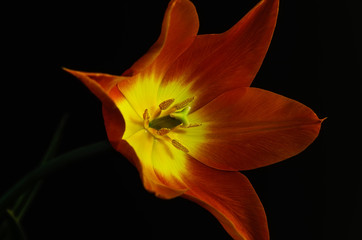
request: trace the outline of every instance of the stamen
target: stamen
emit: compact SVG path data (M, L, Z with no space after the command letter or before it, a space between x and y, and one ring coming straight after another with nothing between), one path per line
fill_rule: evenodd
M173 146L182 151L186 153L190 152L189 151L188 149L179 142L176 140L174 139L170 142L174 145Z
M168 128L162 128L158 130L157 129L157 134L161 136L163 136L167 134L172 130Z
M185 107L193 101L195 97L191 97L193 98L188 98L181 102L175 105L176 110L179 110Z
M149 121L150 117L149 112L148 114L148 109L145 109L144 113L143 114L143 118L145 121Z
M189 128L201 126L203 125L201 123L197 123L195 124L189 124L188 126L180 125L180 127L185 128Z
M159 104L159 108L162 110L166 110L175 100L176 99L169 99L167 100L166 100L162 102Z

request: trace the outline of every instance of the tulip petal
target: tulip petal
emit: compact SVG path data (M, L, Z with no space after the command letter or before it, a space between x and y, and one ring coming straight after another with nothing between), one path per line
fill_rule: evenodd
M246 87L250 85L257 73L263 61L267 51L275 28L278 11L279 0L264 0L257 5L245 16L229 30L221 34L198 35L194 42L190 47L172 66L167 73L163 81L163 85L167 85L171 81L179 81L185 86L192 85L192 90L195 91L201 100L193 108L197 109L217 96L226 91L240 87ZM203 90L208 88L208 92Z
M145 187L149 192L154 192L156 196L167 199L173 198L179 196L186 190L184 185L179 181L180 177L179 177L182 172L186 171L184 167L186 159L185 155L183 153L176 149L169 143L160 139L156 139L147 130L143 129L130 136L125 140L133 149L136 157L141 160L140 163L140 173ZM122 149L118 150L123 153Z
M144 56L140 58L137 62L133 64L131 68L126 71L124 75L132 76L144 70L144 69L152 64L150 71L156 70L162 72L164 72L175 60L175 59L185 51L193 41L197 33L199 25L197 13L193 4L187 0L172 0L169 4L164 17L161 33L158 39Z
M113 108L114 106L114 101L109 94L109 92L117 83L122 81L128 77L109 75L111 74L95 73L86 72L71 70L72 69L63 68L63 69L76 77L80 80L81 80L83 84L85 84L92 93L101 100L101 102L107 106L108 107Z
M155 194L157 197L165 199L171 199L179 196L183 194L186 189L177 189L161 184L158 178L155 174L152 169L144 167L141 163L135 152L133 147L131 147L125 140L121 140L118 145L115 149L124 155L137 169L139 173L145 189Z
M70 70L71 69L63 69L75 76L83 82L89 89L93 93L100 99L103 104L103 115L108 137L112 146L117 150L121 144L122 137L128 137L143 128L142 123L142 118L140 118L119 90L116 84L126 81L128 82L129 77L120 76L116 76L108 74L98 73L93 73Z
M151 167L144 164L143 160L142 158L142 163L136 154L135 149L139 150L141 144L136 145L134 149L126 140L119 140L122 134L117 127L117 119L112 117L113 112L107 111L109 109L103 108L103 112L108 136L111 143L113 147L130 161L137 169L139 173L144 186L148 191L154 193L157 197L165 199L171 199L181 195L184 193L185 189L183 190L171 188L160 183L160 181ZM137 131L129 140L130 142L134 141L140 143L139 141L142 141L144 136L142 131ZM141 157L147 156L151 156L150 155L151 148L146 146L151 142L146 142L146 144L142 144L144 148L143 149ZM144 160L150 159L148 157ZM117 141L111 141L117 139ZM111 134L117 132L113 135ZM111 137L116 137L114 139Z
M105 107L102 108L104 122L108 139L112 146L117 150L121 149L122 143L122 136L124 135L125 129L125 122L124 118L121 113L118 109L112 109Z
M172 188L173 189L181 189L185 190L185 187L182 182L182 176L187 170L186 166L187 162L187 155L182 151L174 147L169 140L154 139L152 154L152 162L154 171L157 176L159 180L163 184Z
M189 159L188 166L188 172L184 177L183 181L189 189L181 196L196 202L209 211L218 219L225 229L234 239L251 240L264 240L269 239L268 229L266 217L263 207L257 195L249 181L243 174L236 172L221 171L206 166L194 159Z
M240 88L224 93L202 108L189 115L189 120L198 123L203 123L200 127L186 129L187 134L178 134L178 138L189 146L191 156L209 166L223 170L248 170L272 164L293 156L299 153L312 143L317 136L322 122L311 109L296 101L268 91L256 88Z

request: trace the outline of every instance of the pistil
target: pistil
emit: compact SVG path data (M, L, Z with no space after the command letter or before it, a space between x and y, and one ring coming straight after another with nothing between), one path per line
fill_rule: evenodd
M163 128L173 129L174 127L178 126L183 123L179 120L175 118L172 118L172 117L168 115L166 116L154 119L151 121L149 123L148 127L158 130L162 129Z
M191 106L187 106L196 98L192 97L193 98L188 98L183 101L176 104L171 107L175 100L176 99L169 99L164 101L159 104L159 108L153 112L151 117L147 108L143 114L144 124L144 128L156 138L158 139L162 139L169 142L176 148L186 153L190 152L185 146L175 139L171 139L168 134L179 127L186 128L197 127L202 125L197 123L191 124L188 119L188 115L191 109Z
M188 115L191 109L191 108L192 107L189 106L185 107L182 111L171 113L169 116L172 118L179 120L182 124L183 127L186 127L190 125L188 118Z

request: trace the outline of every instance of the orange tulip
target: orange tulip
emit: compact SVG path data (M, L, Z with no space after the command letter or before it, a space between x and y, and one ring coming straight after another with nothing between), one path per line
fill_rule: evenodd
M263 0L229 30L221 34L197 35L199 25L197 13L193 4L187 0L172 0L167 8L162 26L161 35L149 51L121 76L66 70L77 77L102 101L105 125L109 140L114 148L128 158L138 169L145 188L159 197L167 199L181 196L196 202L211 212L234 239L269 239L267 221L263 206L248 179L238 171L252 169L272 164L284 160L301 152L317 137L322 122L311 109L298 102L265 90L249 87L261 65L270 43L275 26L278 12L279 0Z

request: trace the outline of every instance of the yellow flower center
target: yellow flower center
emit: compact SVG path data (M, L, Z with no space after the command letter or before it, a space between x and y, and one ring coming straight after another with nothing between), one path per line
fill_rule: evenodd
M167 140L176 148L188 154L189 150L176 139L172 139L167 135L171 132L179 128L187 128L200 126L202 124L190 124L188 119L188 115L191 109L190 103L194 101L194 97L191 98L188 98L183 101L175 104L171 107L175 100L171 99L166 100L160 103L156 111L150 115L148 109L145 109L143 116L144 124L144 128L154 136L155 138Z

